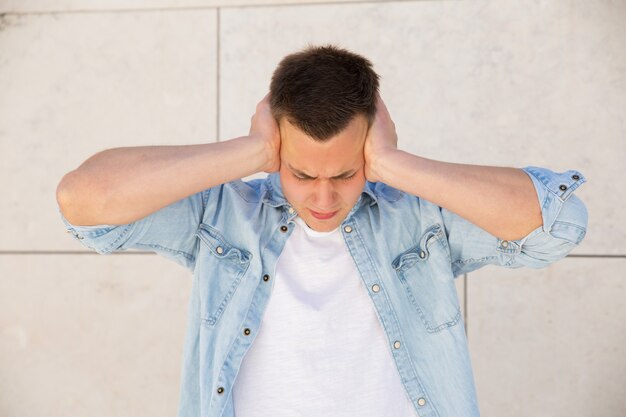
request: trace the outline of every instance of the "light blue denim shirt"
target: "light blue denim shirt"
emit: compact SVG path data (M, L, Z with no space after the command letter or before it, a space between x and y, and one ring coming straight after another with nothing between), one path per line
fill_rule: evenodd
M581 200L571 193L587 181L579 171L571 170L561 173L538 167L524 167L535 187L542 212L543 224L522 239L511 241L501 240L459 216L430 202L380 183L367 182L358 201L339 227L385 333L387 343L407 394L420 417L478 417L479 412L462 315L453 279L489 264L513 268L523 267L542 268L566 256L586 236L587 210ZM102 254L133 248L155 252L184 266L194 273L185 340L178 417L234 417L232 389L243 358L254 341L272 290L277 259L295 226L294 218L297 214L283 195L279 175L275 172L266 178L246 182L239 180L208 189L171 204L140 220L123 225L74 226L61 216L69 232L84 245Z

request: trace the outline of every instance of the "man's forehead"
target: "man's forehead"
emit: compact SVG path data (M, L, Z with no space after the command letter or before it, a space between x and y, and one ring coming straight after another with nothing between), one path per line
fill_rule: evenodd
M359 170L364 163L363 154L366 130L362 130L363 126L355 121L337 135L324 141L318 141L306 135L301 131L294 128L287 122L289 132L281 131L281 162L292 172L298 176L312 178L333 178L345 177Z

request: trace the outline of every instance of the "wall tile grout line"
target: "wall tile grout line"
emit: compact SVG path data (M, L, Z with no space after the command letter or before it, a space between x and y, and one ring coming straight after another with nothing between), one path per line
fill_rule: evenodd
M391 1L379 0L361 0L359 1L349 1L345 2L337 1L290 3L245 4L235 5L218 5L196 6L165 7L116 9L109 9L63 10L15 12L7 11L0 11L0 18L9 15L19 15L23 16L32 15L67 14L110 13L127 13L150 12L177 11L198 11L225 8L233 9L256 8L313 6L346 5L372 4L411 3L431 3L436 2L440 3L449 2L459 2L464 0L395 0Z

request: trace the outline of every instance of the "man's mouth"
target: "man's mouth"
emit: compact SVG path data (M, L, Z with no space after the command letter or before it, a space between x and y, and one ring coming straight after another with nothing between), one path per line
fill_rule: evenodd
M339 210L332 212L317 212L310 209L308 209L315 218L321 220L326 220L331 218L337 214Z

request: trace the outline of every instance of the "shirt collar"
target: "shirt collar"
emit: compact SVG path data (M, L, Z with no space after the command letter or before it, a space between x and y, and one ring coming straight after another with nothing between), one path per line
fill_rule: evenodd
M280 180L280 175L277 171L268 175L264 183L265 185L265 190L262 198L262 202L273 207L289 206L290 204L285 197L282 190L282 186ZM374 184L368 181L367 180L361 194L351 213L362 204L369 202L370 207L371 206L377 203L377 197L373 190Z

